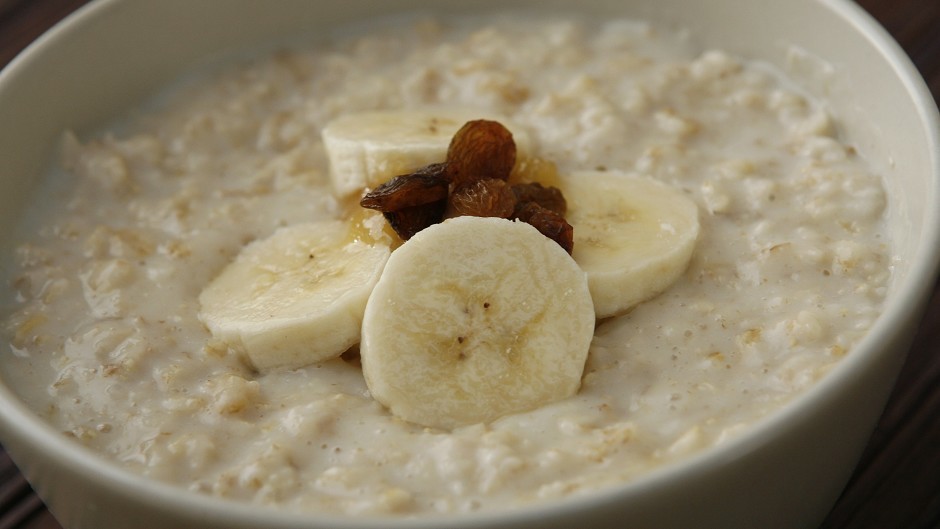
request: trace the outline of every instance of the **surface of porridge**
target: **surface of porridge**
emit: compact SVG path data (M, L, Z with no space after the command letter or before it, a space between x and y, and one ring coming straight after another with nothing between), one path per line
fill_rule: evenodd
M881 181L838 135L838 128L820 103L803 96L768 68L695 47L691 39L632 21L473 19L451 22L422 18L380 25L311 46L286 46L270 54L245 58L175 87L103 135L64 138L63 170L54 170L27 224L19 228L10 285L2 375L42 417L69 436L135 472L204 493L293 510L361 514L465 512L551 500L626 481L736 437L824 376L864 335L879 312L890 270ZM199 293L248 242L269 236L277 227L342 216L343 207L331 194L321 130L330 120L350 112L390 108L422 108L446 103L504 115L527 132L535 155L555 162L561 172L598 169L640 174L682 189L699 207L701 233L689 269L668 291L619 317L598 322L580 390L574 397L532 411L446 432L397 420L371 398L353 355L294 370L259 373L213 338L197 319Z

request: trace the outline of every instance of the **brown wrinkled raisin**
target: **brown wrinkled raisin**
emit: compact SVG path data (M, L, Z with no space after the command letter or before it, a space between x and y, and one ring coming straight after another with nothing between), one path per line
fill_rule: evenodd
M542 234L556 242L570 254L573 249L573 227L560 215L533 202L528 202L518 206L514 214L516 218L533 226Z
M365 208L388 212L435 202L446 199L448 192L449 182L445 174L447 164L440 163L426 166L411 174L397 176L375 188L362 197L359 204Z
M529 202L534 202L545 208L554 212L562 216L566 215L566 202L560 190L554 187L545 187L535 181L534 183L518 184L512 185L512 189L519 205Z
M456 134L449 145L446 162L429 165L413 173L396 177L364 195L360 201L362 207L381 211L394 231L404 240L408 240L418 232L449 217L464 216L515 218L533 225L541 233L556 242L570 254L573 247L573 227L565 220L566 202L560 190L552 185L558 181L557 169L553 163L538 159L525 160L515 170L516 148L511 132L498 122L483 120L467 122ZM507 182L512 176L513 184Z
M510 131L498 122L486 120L474 120L466 123L454 136L449 146L446 160L448 164L447 173L455 186L486 178L493 178L507 180L515 164L516 158L516 146Z
M434 224L440 223L443 219L443 215L446 205L446 200L440 200L431 203L408 207L394 211L382 212L386 219L394 230L402 240L406 241L422 230Z
M447 208L444 215L445 218L464 216L495 217L508 218L512 215L516 205L516 197L512 189L507 182L499 179L488 178L464 184L456 188L449 196Z

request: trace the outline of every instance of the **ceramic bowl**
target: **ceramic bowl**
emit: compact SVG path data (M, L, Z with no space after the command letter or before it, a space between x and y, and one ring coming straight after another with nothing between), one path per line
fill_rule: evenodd
M844 486L878 418L905 355L936 272L940 242L940 148L936 106L912 64L882 28L852 2L839 0L631 0L533 1L517 0L346 0L338 2L231 0L164 0L157 2L98 0L75 13L29 47L0 76L0 221L9 226L35 196L35 181L50 161L61 130L87 131L134 106L151 91L198 66L204 58L252 48L291 35L310 34L339 24L418 9L447 13L513 8L536 10L562 9L649 19L660 26L689 28L702 45L773 63L809 92L826 99L848 138L885 176L897 259L885 309L865 340L817 385L737 439L632 482L584 497L507 512L418 520L348 518L290 514L204 497L131 474L66 438L36 417L6 385L0 385L0 439L62 525L70 529L188 529L410 527L492 528L631 527L662 528L812 528L822 520Z

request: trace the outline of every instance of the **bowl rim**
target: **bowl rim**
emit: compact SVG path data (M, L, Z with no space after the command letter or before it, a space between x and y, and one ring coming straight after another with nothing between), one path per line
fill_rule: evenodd
M37 415L0 379L0 430L6 436L13 432L31 445L39 447L55 465L87 476L101 487L120 492L158 509L183 513L194 520L210 517L235 527L270 526L297 529L321 526L339 529L366 528L433 528L446 519L449 528L482 527L497 523L530 522L555 514L587 510L635 496L639 490L664 486L683 476L707 473L769 442L781 431L798 421L802 410L833 398L882 355L900 353L890 350L890 344L906 330L903 323L914 320L921 312L930 294L940 266L940 206L925 211L925 227L909 272L897 288L893 302L888 302L872 327L850 356L839 362L832 372L776 410L755 422L740 436L677 461L656 468L626 483L606 486L587 495L578 495L551 502L536 502L517 507L459 515L426 514L416 518L385 516L352 517L335 514L281 511L271 507L242 504L231 500L188 492L185 488L151 479L125 469L103 455L68 439ZM850 0L813 0L849 24L874 47L902 82L917 110L929 144L931 165L930 197L940 197L940 115L935 101L917 69L895 40L862 8ZM81 31L93 20L123 4L125 0L94 0L67 16L19 53L0 73L0 94L31 61L40 60L44 49L58 45L72 34Z

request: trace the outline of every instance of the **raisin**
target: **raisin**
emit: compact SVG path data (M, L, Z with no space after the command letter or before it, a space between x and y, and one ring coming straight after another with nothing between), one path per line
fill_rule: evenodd
M430 164L410 174L397 176L364 195L360 201L362 207L381 211L392 228L402 240L407 240L425 228L440 222L446 217L468 216L515 218L533 225L540 233L553 240L571 254L573 246L573 227L565 220L566 202L560 190L550 185L558 180L557 169L553 163L535 159L525 161L514 171L516 159L516 146L510 131L496 121L476 120L467 123L455 134L449 146L445 163ZM513 185L507 182L513 176Z
M519 205L529 202L534 202L545 208L554 212L562 216L566 215L566 201L560 190L554 187L544 187L540 183L534 182L533 183L519 184L512 185L512 189Z
M438 200L438 201L420 205L407 207L394 211L382 212L386 219L394 230L402 240L406 241L422 230L434 224L442 222L447 200Z
M515 214L516 218L533 226L542 234L556 242L571 255L573 248L573 227L566 221L564 217L555 212L541 206L534 202L527 202L517 207Z
M510 131L498 122L486 120L468 121L454 136L448 148L446 160L448 164L447 174L455 186L486 178L508 180L516 161L516 146Z
M499 179L488 178L461 185L454 190L449 197L445 218L460 216L498 217L508 218L512 215L516 205L516 196L507 182Z
M362 197L360 203L361 207L387 212L396 211L406 208L432 203L446 199L450 183L445 175L447 165L442 163L429 165L411 174L397 176L375 188Z

